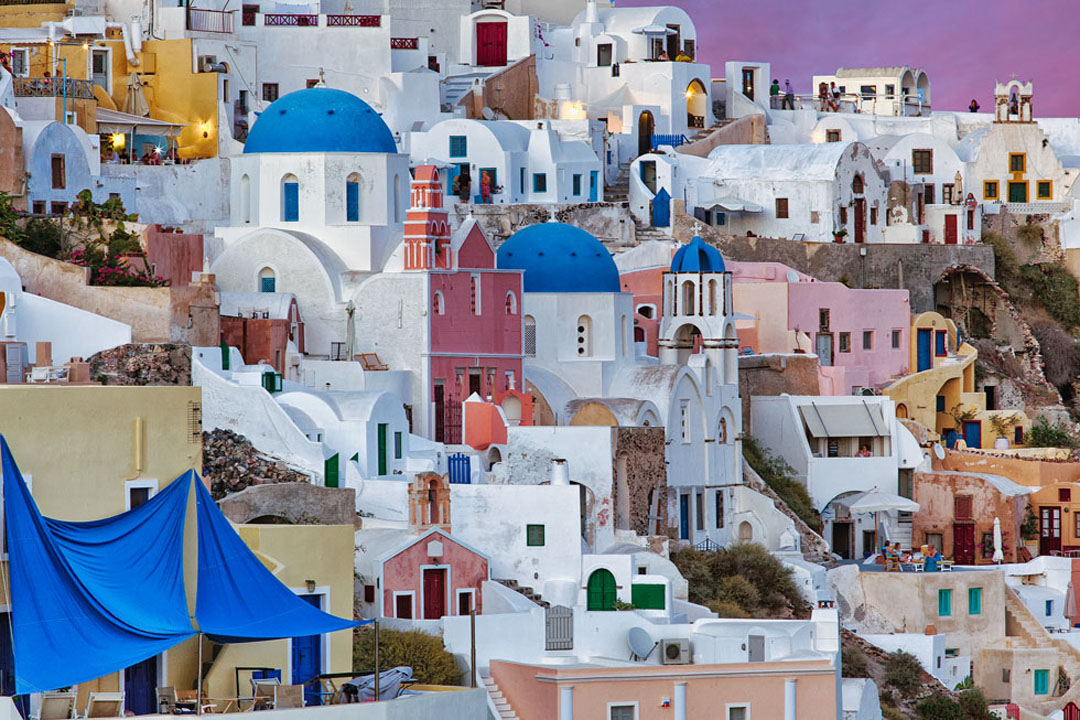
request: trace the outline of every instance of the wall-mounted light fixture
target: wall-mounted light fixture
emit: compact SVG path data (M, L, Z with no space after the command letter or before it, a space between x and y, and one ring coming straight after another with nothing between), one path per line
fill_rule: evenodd
M307 589L308 593L314 593L316 589L316 581L313 579L307 579L305 582Z

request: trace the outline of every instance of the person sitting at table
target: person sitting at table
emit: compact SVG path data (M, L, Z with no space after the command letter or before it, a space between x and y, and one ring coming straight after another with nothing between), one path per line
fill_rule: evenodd
M940 554L935 546L930 546L929 550L929 554L924 557L924 568L926 572L935 572L939 569L938 564L942 559Z
M862 444L857 452L856 457L862 458L872 456L866 444Z

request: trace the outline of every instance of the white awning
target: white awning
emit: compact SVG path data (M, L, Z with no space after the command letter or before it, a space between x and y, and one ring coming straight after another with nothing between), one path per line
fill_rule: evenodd
M916 512L920 509L920 505L912 500L898 495L882 492L870 491L836 501L840 504L846 505L852 514L859 514L894 511L909 512Z
M634 29L632 32L645 35L674 35L677 31L671 28L657 24L651 24Z
M820 404L812 402L799 408L806 426L811 435L816 438L840 438L890 436L889 424L883 417L881 406L863 401L841 404Z
M96 112L98 129L98 133L126 133L134 131L142 131L146 134L168 135L177 132L186 125L131 114L99 107Z
M711 201L711 204L706 204L706 209L715 211L720 210L730 212L742 212L759 213L763 211L762 206L752 202L746 201L730 196L723 196Z

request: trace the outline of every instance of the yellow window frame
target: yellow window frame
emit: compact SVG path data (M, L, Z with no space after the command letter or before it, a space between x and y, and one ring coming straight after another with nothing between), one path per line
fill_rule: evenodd
M1026 173L1026 153L1009 153L1009 172L1014 174L1019 173L1021 174ZM1020 170L1013 170L1013 158L1020 158Z
M1053 181L1049 180L1044 180L1040 181L1036 181L1036 199L1045 200L1052 199L1053 193ZM1044 185L1048 188L1048 192L1044 195L1041 190Z
M1000 194L998 181L984 181L983 188L983 194L984 200L995 200L999 198ZM993 192L990 191L992 187Z

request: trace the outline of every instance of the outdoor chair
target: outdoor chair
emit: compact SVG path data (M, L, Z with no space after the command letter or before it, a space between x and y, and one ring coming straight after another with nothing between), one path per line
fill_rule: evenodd
M76 716L76 708L77 692L46 692L42 694L40 710L34 720L67 720Z
M300 685L279 685L274 688L274 709L293 708L300 708L304 707L304 686Z
M377 353L363 353L359 354L361 364L366 371L384 371L388 370L388 366L380 360Z
M118 692L90 692L84 717L89 718L124 717L124 691Z
M280 687L281 683L280 678L253 678L250 680L252 688L253 703L252 710L272 707L276 696L276 688Z
M897 556L889 554L885 558L885 572L902 572L902 566L900 560Z

